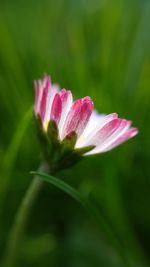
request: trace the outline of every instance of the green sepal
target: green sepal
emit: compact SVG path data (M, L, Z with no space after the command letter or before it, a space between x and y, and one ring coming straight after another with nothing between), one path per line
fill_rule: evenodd
M52 158L52 154L53 155L56 150L57 152L57 147L59 144L58 135L58 131L56 123L54 121L50 121L48 125L47 131L44 130L43 127L42 121L39 115L37 116L36 117L37 131L39 139L41 143L42 149L43 149L45 158L48 159Z
M35 118L37 130L37 134L40 141L44 146L47 144L47 139L46 141L47 137L46 139L46 134L43 129L42 121L39 115L38 114Z
M54 120L50 120L48 124L47 133L47 137L50 143L51 142L52 142L57 144L59 141L58 128L56 122Z
M75 144L77 140L77 134L74 132L72 132L72 133L66 136L63 141L61 141L58 139L57 138L58 143L57 144L57 148L55 145L55 153L53 153L53 163L55 164L56 168L61 169L65 169L69 167L70 167L70 158L71 160L72 161L72 156L73 156L75 150L74 149ZM74 163L72 162L72 164L71 165Z
M70 167L76 163L81 159L84 154L90 151L96 147L93 145L81 148L75 148L75 145L77 141L77 135L74 131L68 135L61 141L59 137L59 133L57 125L55 121L51 120L50 120L48 124L47 131L43 130L43 125L40 117L38 116L37 115L36 119L38 131L38 135L42 145L42 147L44 151L44 156L47 162L49 162L49 163L51 167L51 171L59 171Z
M74 149L77 139L77 134L74 132L72 132L66 136L61 143L62 145L63 146L68 148L69 149Z
M47 141L47 145L49 148L48 155L45 156L49 159L49 160L52 165L52 162L57 162L58 154L59 152L60 154L60 149L61 149L59 137L58 128L56 122L54 120L50 120L48 124L47 133L46 132Z
M94 149L95 147L95 145L89 145L91 146L87 146L82 148L75 149L75 153L80 154L78 155L82 155Z

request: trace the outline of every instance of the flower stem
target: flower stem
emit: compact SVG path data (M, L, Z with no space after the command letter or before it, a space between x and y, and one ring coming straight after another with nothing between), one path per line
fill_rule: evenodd
M8 241L8 245L6 249L6 253L4 263L4 267L13 267L16 265L16 261L18 257L19 253L19 248L22 238L25 229L34 203L42 187L44 182L42 178L36 175L35 176L32 181L22 201L18 211L15 218L14 223L10 232L9 238ZM42 163L38 170L41 171L48 172L48 165L44 163Z

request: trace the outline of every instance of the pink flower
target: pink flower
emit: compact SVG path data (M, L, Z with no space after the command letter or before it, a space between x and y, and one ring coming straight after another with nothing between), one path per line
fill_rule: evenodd
M136 135L138 132L137 128L131 128L131 121L119 118L117 114L113 113L106 116L98 114L94 109L93 103L90 97L86 97L73 101L72 92L65 89L59 90L58 86L52 84L50 76L46 75L43 80L35 81L35 99L34 112L36 116L40 118L42 124L43 132L47 134L48 126L50 121L54 121L57 127L58 131L58 139L60 143L75 132L76 138L74 146L74 150L78 151L83 149L87 147L90 147L89 151L85 151L84 155L89 155L106 152L112 149Z

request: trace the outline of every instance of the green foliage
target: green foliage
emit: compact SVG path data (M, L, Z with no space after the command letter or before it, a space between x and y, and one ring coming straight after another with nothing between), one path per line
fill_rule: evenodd
M45 72L50 73L54 82L72 90L75 98L90 95L94 101L96 109L103 113L117 112L120 116L133 120L135 126L139 127L139 135L130 141L111 152L84 159L73 168L57 175L63 180L72 186L78 189L81 195L88 197L99 211L102 217L102 224L98 224L68 196L52 187L45 186L33 210L24 239L21 245L21 252L19 266L85 267L96 267L149 266L150 216L149 212L150 192L149 166L150 154L149 134L150 130L149 120L150 108L149 102L150 96L150 2L138 0L95 0L79 1L67 0L51 1L47 0L15 1L6 0L0 2L0 147L0 158L1 162L0 171L0 225L1 233L0 238L1 258L3 257L9 230L22 197L30 183L31 177L28 172L37 169L41 159L41 150L36 135L36 128L29 109L33 104L34 95L33 84L33 79L39 79ZM113 235L108 239L107 230L103 225L108 225ZM116 246L113 242L113 236L117 238L120 246Z

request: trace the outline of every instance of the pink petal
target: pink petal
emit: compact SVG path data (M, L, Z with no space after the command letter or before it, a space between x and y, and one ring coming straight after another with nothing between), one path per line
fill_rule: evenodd
M67 92L68 91L64 88L62 89L61 89L59 93L60 97L62 97L62 100L64 98L65 100L65 96Z
M105 149L102 151L104 152L108 151L112 149L126 141L133 137L138 133L138 129L136 128L132 128L130 129L126 132L120 136L120 137L113 142Z
M61 96L62 106L62 110L61 117L59 123L59 131L60 139L62 140L64 136L63 135L63 130L66 118L70 109L72 105L73 100L71 91L65 90L67 89L63 89L59 92L60 98Z
M47 129L48 123L50 119L51 111L52 106L54 98L58 91L58 87L54 85L52 85L48 88L48 92L46 100L46 109L44 119L43 125L44 123L44 128Z
M51 111L50 118L56 122L58 125L61 116L62 108L62 103L60 95L57 93L54 98L52 105Z
M45 73L43 80L43 82L48 83L49 83L50 86L51 84L51 76L46 74Z
M34 81L35 97L35 111L37 108L37 104L39 96L39 87L37 81Z
M121 123L121 119L112 119L114 120L110 121L107 123L101 128L97 132L92 138L87 145L95 145L97 146L101 144L111 136L119 127Z
M71 98L72 96L71 92L66 90L67 89L62 89L59 93L59 94L61 98L62 103L62 107L63 109L66 105L67 101L71 94Z
M43 122L44 118L46 109L46 102L48 91L48 84L46 84L46 86L43 90L42 98L40 104L40 109L39 114Z
M117 113L113 113L106 116L101 116L94 112L93 112L88 124L85 130L78 140L77 139L76 148L78 148L90 145L91 144L91 140L96 136L97 132L98 132L107 124L113 120L118 118L118 114Z
M120 124L114 133L111 134L110 137L107 138L104 142L100 143L99 144L94 150L87 153L88 155L93 154L102 153L111 149L116 146L117 146L116 142L118 139L119 141L121 137L125 135L124 134L126 135L127 132L130 131L129 128L131 124L131 121L128 121L124 119L120 119ZM111 145L116 144L113 146ZM126 140L122 141L123 142ZM119 146L119 143L118 144Z
M47 92L46 93L47 89L47 86L48 88L51 84L51 80L50 76L46 76L46 74L43 79L44 80L39 80L34 82L35 92L35 100L34 109L35 113L40 115L43 120L44 112L44 100L42 100L46 97L44 96L43 97L43 93L45 95Z
M92 111L93 107L93 103L91 99L89 97L85 97L85 98L75 101L72 106L71 109L68 114L64 127L64 131L65 135L67 135L72 132L76 132L78 136L80 136L84 130L90 118Z
M34 111L36 115L37 113L38 115L40 106L40 102L42 95L42 90L40 86L40 81L34 81L35 96L34 107Z

